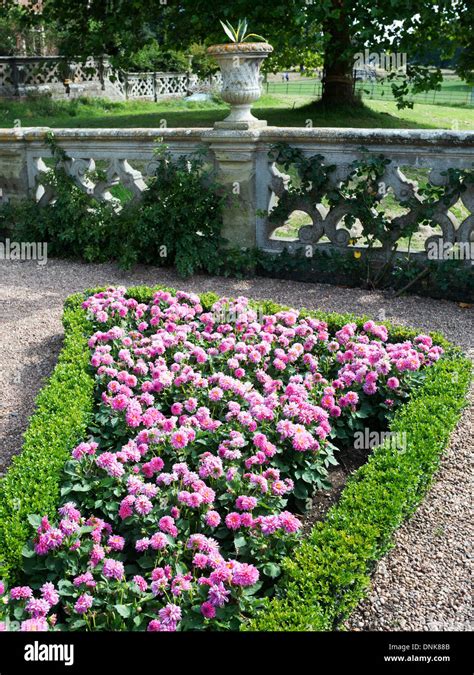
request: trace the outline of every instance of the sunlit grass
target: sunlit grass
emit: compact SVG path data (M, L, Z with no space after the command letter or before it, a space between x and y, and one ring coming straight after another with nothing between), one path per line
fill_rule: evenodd
M103 99L82 98L70 101L54 100L47 97L36 97L20 101L14 99L0 100L0 126L7 128L19 122L22 126L47 126L55 128L99 128L114 127L118 128L143 127L149 128L170 127L210 127L216 120L221 120L228 114L228 107L219 101L199 102L189 102L184 99L170 99L157 102L138 101L114 102ZM380 128L413 128L474 129L474 108L451 107L416 104L413 109L398 111L393 101L368 101L364 106L347 106L325 109L313 103L312 97L301 95L264 95L253 108L257 117L267 120L269 125L278 126Z

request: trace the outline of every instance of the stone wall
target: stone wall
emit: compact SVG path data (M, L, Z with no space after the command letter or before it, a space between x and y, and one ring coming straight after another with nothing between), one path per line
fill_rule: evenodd
M315 203L310 194L302 196L295 211L288 214L277 226L269 221L268 214L287 189L289 179L271 157L270 150L274 144L283 142L300 149L306 156L321 155L325 162L336 166L332 179L334 186L346 177L352 162L368 151L389 158L385 173L379 180L381 199L389 197L394 216L394 229L416 217L418 205L423 203L415 176L423 174L432 185L443 186L447 182L446 169L472 169L474 165L474 132L407 130L316 129L266 127L246 130L215 129L54 129L55 140L68 154L67 169L81 188L101 199L111 199L110 188L121 183L139 200L155 167L154 151L159 144L165 144L173 156L187 155L204 146L218 178L229 198L224 214L223 234L233 246L259 248L271 251L311 247L338 248L357 247L357 222L353 231L346 229L344 219L347 212L343 204L329 209L323 197ZM0 186L3 201L28 197L36 198L39 207L54 201L54 194L42 179L49 166L44 162L51 154L45 140L48 129L41 128L0 130ZM437 227L430 229L420 225L417 235L419 243L417 255L426 255L428 243L439 240L450 243L468 243L474 240L474 186L469 184L459 200L436 204L434 217ZM98 165L105 171L105 180L94 183L87 174ZM412 205L408 208L402 204L408 201Z

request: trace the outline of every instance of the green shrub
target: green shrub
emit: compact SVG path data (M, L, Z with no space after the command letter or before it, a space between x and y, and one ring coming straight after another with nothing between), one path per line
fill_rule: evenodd
M89 262L104 262L110 260L113 255L114 211L110 203L100 201L77 186L74 180L68 173L65 166L69 159L61 149L55 145L52 135L48 141L53 153L54 167L43 174L43 185L55 195L55 202L39 208L35 201L30 199L7 204L0 209L0 228L12 229L16 241L48 241L48 253L53 256L81 258Z
M188 52L192 58L192 71L201 78L206 78L215 73L218 69L217 62L207 54L207 49L205 45L198 43L194 43L190 45Z
M125 269L139 263L160 266L175 266L181 276L188 276L200 270L209 271L217 267L221 258L219 250L223 241L220 236L224 199L213 179L202 154L196 153L173 160L167 150L157 153L155 174L151 178L140 202L131 199L132 194L121 186L113 188L115 201L101 201L79 188L64 166L70 160L51 135L48 141L53 153L54 167L43 175L43 183L56 199L40 209L34 200L25 200L0 207L0 229L11 230L16 241L46 241L51 256L80 258L90 262L117 260ZM89 176L95 182L106 179L102 170L97 170Z
M246 249L226 248L217 262L217 266L209 269L211 273L229 277L245 278L259 276L287 279L309 282L336 284L352 287L372 287L371 282L367 283L367 255L363 252L360 257L355 257L353 249L332 250L314 248L311 257L306 257L304 248L289 252L286 248L279 253L266 251L259 249ZM385 289L400 290L430 297L470 302L474 293L474 271L464 260L428 260L400 253L385 270L378 286ZM384 266L380 261L371 260L372 271L381 271Z
M116 219L115 226L114 242L120 264L127 268L139 263L158 265L175 265L179 275L188 276L199 270L209 270L220 258L223 197L219 195L217 187L212 181L203 156L197 154L172 161L170 156L165 152L158 156L156 171L140 203L128 203Z

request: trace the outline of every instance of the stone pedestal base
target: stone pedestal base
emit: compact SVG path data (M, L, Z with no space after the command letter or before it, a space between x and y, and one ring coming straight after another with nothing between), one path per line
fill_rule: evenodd
M213 127L217 129L238 130L245 130L262 128L266 126L267 122L264 120L260 120L253 116L251 112L251 104L233 104L231 107L231 112L223 121L215 122Z

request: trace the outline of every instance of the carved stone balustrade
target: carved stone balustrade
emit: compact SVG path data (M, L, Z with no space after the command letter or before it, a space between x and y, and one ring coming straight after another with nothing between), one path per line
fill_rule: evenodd
M466 183L466 190L450 200L438 200L432 208L429 227L422 224L425 205L419 182L441 187L447 183L447 169L474 169L474 132L413 130L370 130L267 127L247 130L223 129L54 129L55 141L69 156L66 167L80 188L99 199L114 199L113 188L121 184L133 199L139 199L156 165L155 150L165 144L173 157L188 155L203 147L228 198L223 217L223 234L233 246L256 247L270 251L311 247L331 249L364 248L361 236L362 223L347 224L348 204L343 201L332 205L324 191L313 189L284 201L291 181L269 152L275 144L284 143L299 150L307 157L319 155L323 166L332 166L331 178L325 189L337 188L347 177L355 161L367 156L384 156L388 161L375 189L380 193L380 205L387 204L387 212L391 213L390 242L405 245L403 230L408 225L415 227L417 243L415 255L426 256L429 245L437 242L467 244L474 243L474 183ZM2 201L33 196L41 207L55 200L54 192L44 179L52 152L46 142L48 129L0 129L0 185ZM276 224L269 214L278 202L289 207Z

